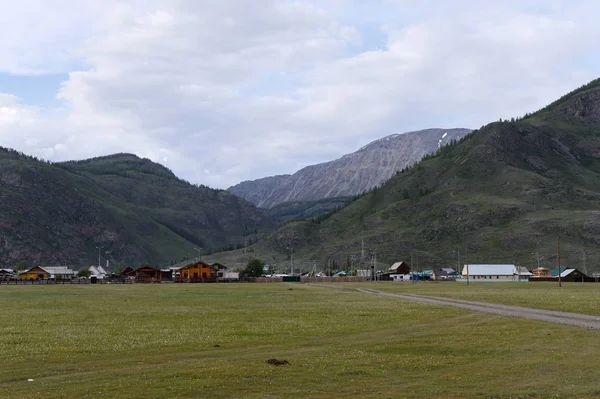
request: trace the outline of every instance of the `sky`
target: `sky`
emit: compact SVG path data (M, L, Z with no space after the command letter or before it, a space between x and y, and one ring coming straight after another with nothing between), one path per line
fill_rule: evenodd
M477 128L495 120L519 116L538 109L600 75L599 25L600 2L593 0L367 0L19 0L0 0L0 129L0 145L48 160L63 161L127 152L159 162L187 181L223 189L243 181L296 171L304 166L336 159L386 135L429 128Z

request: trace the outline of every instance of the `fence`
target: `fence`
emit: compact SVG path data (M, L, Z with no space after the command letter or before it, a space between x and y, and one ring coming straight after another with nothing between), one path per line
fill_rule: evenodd
M90 279L74 279L70 280L66 279L62 280L44 279L11 279L9 280L0 280L0 285L76 285L83 284L81 285L94 284L131 284L132 281L124 279L113 279L107 280L99 279L93 284Z
M338 283L345 282L360 282L371 281L370 277L358 276L341 276L337 277L302 277L300 282L307 283L331 283L340 282Z
M143 280L135 281L132 279L98 279L94 282L89 279L78 278L70 280L36 279L20 279L0 280L0 285L51 285L94 284L114 284L153 283L169 282L182 283L189 283L244 282L269 283L280 283L284 281L284 277L276 277L272 278L264 277L259 277L255 278L244 278L239 280L211 278L201 279L188 279L184 280L180 279L170 280ZM348 276L343 277L301 277L299 282L306 283L326 283L359 282L370 281L370 277Z

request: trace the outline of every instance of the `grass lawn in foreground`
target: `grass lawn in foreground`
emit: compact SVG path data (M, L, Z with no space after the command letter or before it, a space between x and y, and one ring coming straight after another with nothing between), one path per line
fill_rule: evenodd
M600 283L563 282L560 288L556 282L479 282L467 284L463 282L450 282L423 281L419 282L380 282L353 284L344 284L344 286L353 288L366 287L383 291L397 293L418 294L511 305L553 310L581 313L600 316Z
M599 369L600 331L470 312L465 310L407 302L349 291L284 283L280 284L198 284L50 286L0 286L0 366L0 397L5 398L444 398L536 398L553 397L591 398L600 395ZM277 367L264 362L271 358L288 360L292 365Z

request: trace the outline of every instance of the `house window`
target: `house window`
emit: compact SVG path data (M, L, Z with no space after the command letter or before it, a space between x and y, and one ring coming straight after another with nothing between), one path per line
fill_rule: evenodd
M202 278L206 278L206 276L207 278L206 273L202 273Z

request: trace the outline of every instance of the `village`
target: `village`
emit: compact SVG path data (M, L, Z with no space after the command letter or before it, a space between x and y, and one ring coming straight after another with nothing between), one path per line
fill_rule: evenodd
M167 268L159 268L146 263L136 268L128 267L118 272L111 271L100 265L89 266L84 274L67 266L45 266L37 265L19 272L9 268L0 268L0 284L70 283L75 284L134 283L203 283L236 282L350 282L377 281L406 282L428 281L445 282L533 282L553 281L576 282L599 282L600 274L596 273L590 276L577 269L564 266L552 269L538 267L530 271L528 268L511 264L465 264L460 272L450 267L415 271L408 262L401 261L393 264L385 271L370 269L334 272L329 275L323 272L309 272L297 274L273 273L270 265L265 265L261 276L247 276L242 272L233 270L220 263L211 263L197 260L187 264L171 266Z

